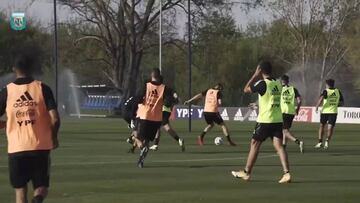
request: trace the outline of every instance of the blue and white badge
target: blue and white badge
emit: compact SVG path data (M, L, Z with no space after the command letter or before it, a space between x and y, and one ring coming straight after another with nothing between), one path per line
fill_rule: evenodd
M12 29L18 31L20 31L26 29L26 22L25 13L21 12L14 12L16 13L12 13L10 20L10 24Z

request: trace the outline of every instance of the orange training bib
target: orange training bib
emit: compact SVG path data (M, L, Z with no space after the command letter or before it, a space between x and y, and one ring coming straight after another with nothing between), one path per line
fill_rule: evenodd
M146 95L143 104L139 110L138 112L139 114L140 119L145 120L162 122L162 108L164 103L163 99L164 95L165 85L162 84L157 86L149 82L149 83L146 84Z
M49 150L53 148L52 135L50 116L47 110L42 92L41 81L33 81L31 84L17 85L13 83L7 85L7 105L6 109L7 119L7 129L8 149L8 153L13 153L26 151L43 150Z

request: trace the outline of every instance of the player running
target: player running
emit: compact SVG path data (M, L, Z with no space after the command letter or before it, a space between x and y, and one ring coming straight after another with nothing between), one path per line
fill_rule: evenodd
M143 168L145 158L149 150L149 143L154 140L157 132L161 126L163 117L162 110L164 103L164 98L174 96L176 95L172 95L172 91L161 82L161 77L159 69L153 69L151 76L151 82L146 83L145 87L139 95L144 98L138 109L137 114L139 118L138 129L138 138L142 143L140 147L141 149L138 165L139 168Z
M128 137L126 141L130 144L132 145L132 146L129 151L129 153L133 153L137 146L136 141L137 134L136 125L136 113L138 109L138 105L142 98L137 96L130 96L122 105L122 114L123 118L128 125L128 128L131 129L131 133L129 137Z
M192 98L184 103L186 105L191 104L191 103L200 99L205 96L204 117L207 124L207 125L203 131L199 137L198 135L198 145L203 146L204 144L204 138L206 134L207 133L214 127L214 123L220 125L223 131L224 136L227 138L229 145L233 146L237 145L232 141L230 136L229 131L219 112L218 108L222 103L222 95L223 85L219 83L214 87L204 91L203 92L196 95Z
M326 80L326 90L324 90L319 99L316 105L316 112L318 112L318 107L322 104L321 114L320 119L319 138L319 142L315 146L315 148L321 148L328 149L329 145L329 143L333 135L335 124L336 124L338 109L339 106L343 106L344 102L344 99L339 89L335 88L335 80L331 79L327 79L329 80ZM327 137L324 146L323 144L324 130L326 125L328 125L327 133Z
M283 136L282 128L283 122L282 114L280 105L282 86L280 82L271 77L272 69L270 62L261 62L256 71L244 88L245 93L259 93L259 114L255 130L253 135L246 165L244 170L236 171L232 171L232 175L237 178L241 178L246 181L250 180L251 173L259 152L262 142L270 137L273 142L273 146L279 155L284 174L278 183L286 183L291 182L291 176L289 170L289 166L287 153L282 144ZM260 76L264 80L254 83Z
M40 81L35 80L31 77L34 60L28 56L24 55L16 58L14 70L16 74L16 80L12 83L8 84L0 93L0 117L6 112L7 120L6 129L8 144L9 171L11 184L15 189L16 199L16 203L27 203L27 184L31 181L34 188L32 203L42 203L48 194L50 167L50 151L58 147L58 140L57 135L60 124L60 119L57 110L57 106L50 88ZM1 122L1 127L4 127L3 122Z
M181 148L182 152L186 151L185 150L185 146L184 139L180 138L176 132L172 127L170 124L170 118L174 105L178 104L179 100L177 94L173 89L169 88L169 91L171 91L170 97L165 97L164 100L164 105L162 111L163 112L162 127L173 139L175 139ZM157 151L159 147L160 138L161 136L160 131L158 131L154 141L154 145L149 148L152 150Z
M301 97L298 91L295 87L289 85L289 78L286 74L281 77L282 86L283 85L282 89L281 98L281 107L283 118L283 133L284 137L283 142L284 147L286 147L287 142L287 138L298 144L301 153L305 152L304 151L304 142L294 137L290 131L290 129L292 125L295 114L298 115L300 108L302 102ZM295 99L297 104L295 108Z

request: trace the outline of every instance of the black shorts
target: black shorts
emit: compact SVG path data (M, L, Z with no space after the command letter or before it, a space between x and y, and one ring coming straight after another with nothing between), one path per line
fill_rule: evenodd
M205 112L203 113L206 123L210 125L211 125L215 123L219 125L223 124L224 122L219 112Z
M170 112L163 111L163 112L162 126L169 124L169 121L171 114Z
M272 140L275 136L276 137L282 140L283 138L283 131L282 133L283 127L283 123L257 123L255 127L254 133L252 138L257 141L263 142L264 141L268 138L270 137Z
M51 165L50 156L50 152L46 150L47 151L34 151L24 152L9 154L8 160L9 164L9 168L10 182L13 188L23 188L31 181L34 189L41 187L49 187L50 173L50 163Z
M158 130L160 129L162 122L153 121L143 120L140 119L138 122L138 136L140 139L152 141L154 140Z
M327 124L329 124L333 126L333 128L336 124L337 118L337 114L321 114L320 119L320 123L324 125Z
M283 116L283 129L289 129L293 126L292 125L295 115L289 114L282 114Z

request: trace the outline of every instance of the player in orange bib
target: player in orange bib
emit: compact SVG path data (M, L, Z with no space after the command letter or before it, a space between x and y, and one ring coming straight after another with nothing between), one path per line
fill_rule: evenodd
M221 99L222 97L221 91L222 93L223 88L222 84L219 83L214 87L204 91L203 92L198 94L189 100L185 102L185 105L189 104L204 97L205 97L204 116L206 123L208 124L203 131L199 137L198 135L198 145L202 146L203 144L204 146L204 138L207 132L208 132L214 127L214 123L215 123L221 126L222 130L228 141L231 146L236 146L236 144L231 140L230 136L229 131L222 118L219 112L218 107L221 105L222 101Z
M58 147L58 142L57 135L60 124L60 120L57 110L57 106L51 90L48 86L39 81L33 79L31 76L34 59L26 55L17 57L14 69L16 76L16 80L12 83L8 84L0 93L0 116L6 113L7 118L6 129L7 135L10 181L16 193L16 203L27 203L27 184L31 181L34 188L34 193L32 203L41 203L46 197L48 193L50 164L50 151ZM0 127L5 127L1 121Z
M145 158L149 150L149 143L154 141L157 132L160 128L162 123L163 117L163 113L162 113L164 102L164 98L174 96L170 88L166 87L161 81L160 69L154 68L151 74L151 81L145 84L145 86L139 94L137 94L143 98L137 112L138 122L138 128L137 139L141 142L140 149L141 149L138 164L138 168L143 168Z

